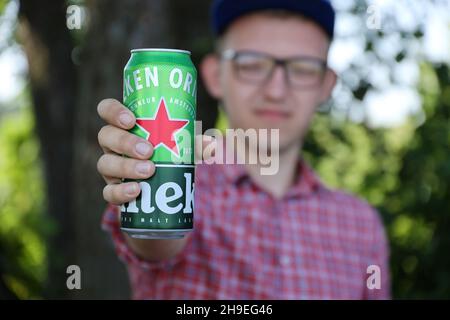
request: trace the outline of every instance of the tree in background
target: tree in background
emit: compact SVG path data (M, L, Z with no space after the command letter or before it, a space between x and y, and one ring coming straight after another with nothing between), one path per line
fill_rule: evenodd
M66 267L73 258L75 243L73 224L75 214L73 204L74 191L73 186L74 134L75 123L74 122L77 90L78 86L76 69L71 58L74 44L66 26L66 5L64 1L25 1L19 1L19 21L18 36L27 57L29 68L29 82L37 133L40 143L41 156L43 161L47 201L47 215L48 219L57 223L57 227L49 237L49 252L48 281L45 287L48 296L55 297L62 295L66 277Z

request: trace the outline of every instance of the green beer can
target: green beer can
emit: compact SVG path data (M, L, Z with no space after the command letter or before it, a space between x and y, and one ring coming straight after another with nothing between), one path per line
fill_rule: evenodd
M137 199L121 206L121 229L134 238L149 239L164 239L181 238L193 229L194 195L194 129L196 114L196 98L197 72L191 60L189 51L169 49L133 49L129 60L124 69L123 96L123 104L133 112L136 117L136 126L129 131L149 141L155 147L151 159L155 165L155 174L148 179L138 181L142 190Z

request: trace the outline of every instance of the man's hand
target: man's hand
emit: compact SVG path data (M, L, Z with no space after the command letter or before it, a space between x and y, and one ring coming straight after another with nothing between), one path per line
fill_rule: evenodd
M107 202L118 205L134 200L140 192L140 188L138 182L132 182L122 183L122 178L133 179L145 179L151 177L155 171L155 167L153 162L149 160L153 152L153 146L147 141L127 131L132 128L135 124L136 119L132 112L115 99L104 99L98 105L97 109L100 116L107 124L100 129L97 140L105 153L99 159L97 165L98 172L102 175L107 184L103 190L103 197ZM128 156L123 158L122 154Z
M137 182L122 183L121 178L136 179L145 179L153 175L155 171L154 163L149 160L153 152L153 147L149 142L127 131L135 125L135 118L131 111L115 99L105 99L99 103L97 108L99 116L108 123L100 129L98 136L98 141L104 152L98 161L97 168L107 183L103 190L103 198L110 203L118 205L134 200L139 194L140 188ZM133 251L142 258L149 261L159 261L171 258L184 248L187 238L170 240L148 240L134 239L125 234L125 239ZM128 156L123 158L122 154Z
M153 146L147 141L127 131L132 128L135 124L136 119L132 112L115 99L104 99L98 105L97 109L100 116L107 124L100 129L98 136L98 141L104 152L98 161L97 166L98 171L103 177L107 184L104 188L103 193L103 197L107 202L118 205L134 200L140 192L140 188L138 182L132 182L122 183L122 178L133 179L145 179L151 177L155 171L155 166L153 162L148 159L152 156L153 150ZM215 142L213 138L209 136L197 136L195 139L195 147L196 157L202 158L202 151L210 144ZM214 156L215 145L208 147L211 152L208 157ZM122 157L123 154L128 157Z
M153 153L153 146L147 141L127 131L134 126L136 120L132 112L115 99L104 99L97 106L99 116L108 123L100 129L98 136L98 141L104 152L98 161L97 168L107 183L103 190L103 197L107 202L118 205L134 200L140 194L140 185L136 182L122 183L122 178L133 179L145 179L151 177L155 172L155 164L149 160ZM171 258L183 249L189 236L180 239L150 240L134 239L125 234L125 239L136 254L146 260L151 261L159 261ZM196 140L196 155L200 156L200 145L204 148L215 141L211 137L199 136ZM214 146L208 149L215 150Z

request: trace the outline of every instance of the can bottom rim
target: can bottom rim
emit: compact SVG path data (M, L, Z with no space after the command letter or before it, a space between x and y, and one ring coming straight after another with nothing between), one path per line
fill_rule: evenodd
M192 229L167 229L163 230L147 229L122 228L121 228L122 231L126 233L133 238L140 239L180 239L184 237L187 233L192 231Z

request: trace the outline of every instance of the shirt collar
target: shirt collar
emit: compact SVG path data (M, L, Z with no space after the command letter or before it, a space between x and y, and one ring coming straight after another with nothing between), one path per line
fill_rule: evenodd
M288 198L293 197L297 197L306 196L316 192L323 186L321 181L311 167L302 159L298 162L297 174L296 179L293 186L289 189L285 197Z
M249 176L245 168L245 165L239 164L232 164L234 165L229 164L226 164L222 165L226 178L230 183L234 184L238 184L242 181L248 178L249 178Z

